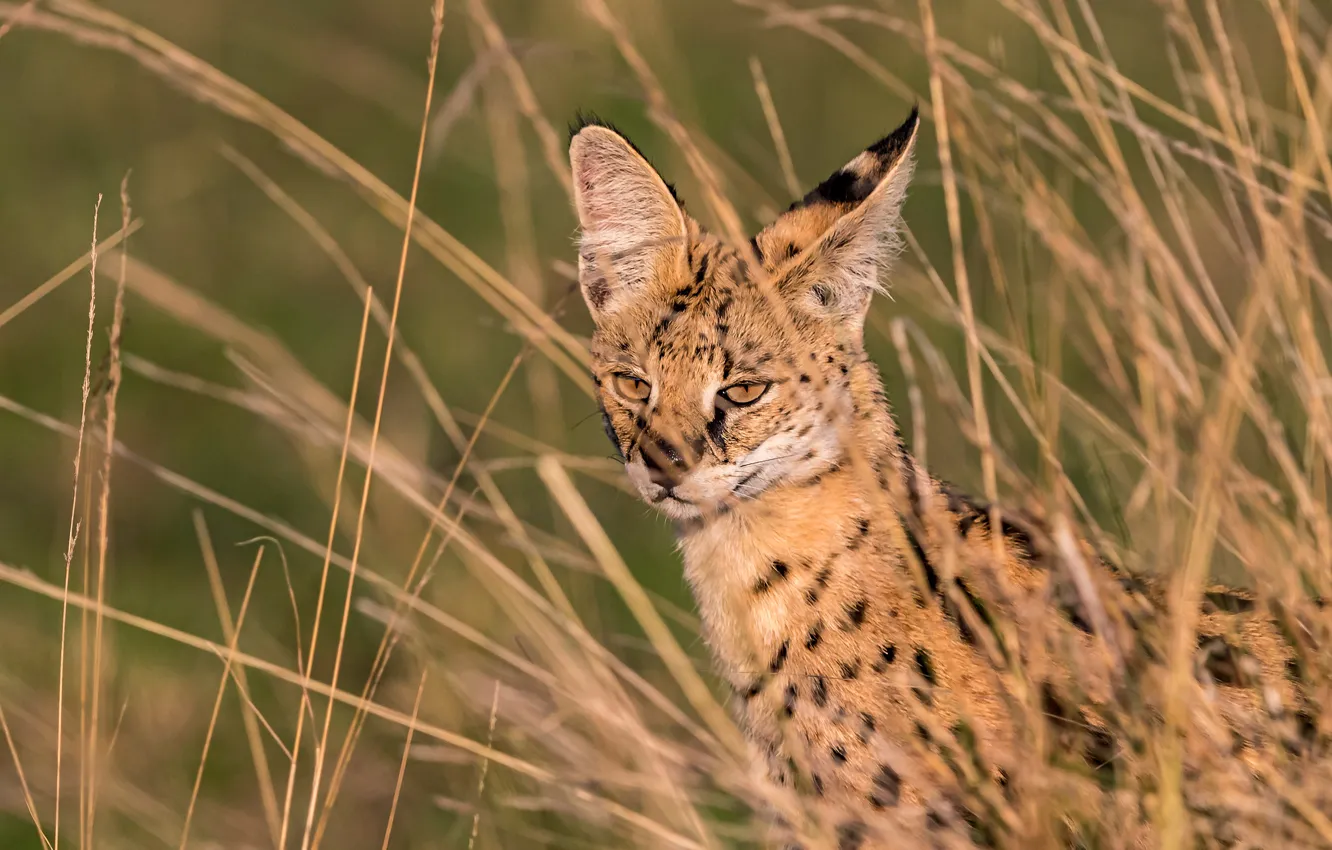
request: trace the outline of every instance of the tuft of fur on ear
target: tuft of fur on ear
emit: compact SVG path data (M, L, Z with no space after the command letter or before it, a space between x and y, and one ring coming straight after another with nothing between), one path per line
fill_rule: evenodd
M914 108L905 122L890 134L869 147L801 199L753 240L766 268L780 280L783 292L815 311L863 319L873 293L885 290L880 278L901 249L901 210L913 169L912 154L919 124L918 110Z
M660 267L684 256L685 216L672 190L635 146L610 127L599 124L585 124L572 135L569 153L580 225L579 274L582 293L595 319L617 311L652 280Z

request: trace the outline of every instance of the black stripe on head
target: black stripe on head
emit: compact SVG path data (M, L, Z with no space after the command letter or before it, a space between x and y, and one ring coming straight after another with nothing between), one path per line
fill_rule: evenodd
M697 268L694 276L696 284L700 287L706 280L708 276L711 257L706 251L700 254ZM696 290L694 294L697 295L700 290Z
M712 419L706 424L705 429L710 440L720 451L725 452L726 410L719 405L715 405Z
M750 238L749 243L751 249L755 257L760 264L760 265L764 263L764 257L762 249L756 236Z
M625 454L617 433L612 424L611 418L602 402L598 399L598 404L600 411L604 431L614 448L618 459L622 462L626 460Z

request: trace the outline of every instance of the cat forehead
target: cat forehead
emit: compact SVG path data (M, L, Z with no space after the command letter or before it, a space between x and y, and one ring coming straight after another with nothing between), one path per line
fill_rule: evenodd
M712 241L693 244L675 274L661 276L648 293L633 305L598 328L599 352L606 359L650 360L685 370L718 371L726 375L742 367L755 368L758 352L780 347L785 336L774 316L781 307L775 288L765 293L751 263L741 252Z

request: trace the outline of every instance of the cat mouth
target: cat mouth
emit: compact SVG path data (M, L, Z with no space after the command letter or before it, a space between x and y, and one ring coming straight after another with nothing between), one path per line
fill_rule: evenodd
M672 502L683 505L694 506L693 502L682 498L676 495L671 491L665 488L660 488L658 492L649 498L649 502L654 505L668 502Z

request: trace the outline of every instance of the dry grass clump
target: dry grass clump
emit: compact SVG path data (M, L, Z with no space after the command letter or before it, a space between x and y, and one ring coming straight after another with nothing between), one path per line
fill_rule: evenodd
M484 0L434 7L433 31L421 17L428 86L408 198L264 96L133 21L84 0L0 3L0 46L45 35L126 56L158 81L259 132L352 193L403 237L388 304L334 230L237 146L222 151L350 286L362 310L350 396L324 385L284 341L136 256L127 182L119 233L0 313L0 331L85 269L92 278L81 414L74 424L0 394L0 410L73 443L74 485L64 562L31 570L0 562L0 599L41 613L0 625L0 722L15 771L0 773L0 807L30 819L33 844L90 847L639 846L697 848L757 845L762 831L747 815L764 798L709 672L692 614L651 590L590 507L627 499L615 463L589 452L561 425L561 411L591 408L566 255L545 257L538 234L563 231L532 214L536 194L567 200L568 178L554 109ZM1181 730L1210 721L1190 695L1198 602L1213 578L1245 586L1292 630L1313 724L1332 730L1332 621L1316 599L1332 597L1332 378L1325 349L1332 343L1332 150L1332 25L1318 4L1288 0L1137 3L1128 29L1118 6L1086 0L992 0L967 6L1038 45L1035 55L1009 56L1001 40L952 39L952 9L920 4L817 5L737 0L725 10L781 44L819 42L852 74L902 101L919 97L929 137L908 217L908 249L870 322L903 426L919 460L1001 502L1032 502L1066 542L1076 530L1126 569L1165 575L1169 613L1164 639L1172 698L1159 725L1118 719L1148 735L1156 787L1136 789L1167 847L1193 846L1183 823ZM738 238L774 205L755 186L800 187L787 141L840 133L836 127L792 123L767 75L775 61L746 57L769 138L773 171L754 179L673 100L625 5L581 0L582 22L627 69L648 117L678 154L684 194L717 232ZM116 435L122 382L141 381L244 412L302 467L327 536L155 461L152 447ZM191 503L209 588L199 595L218 622L188 627L121 607L115 567L116 522L132 522L134 505L116 499L124 470ZM481 414L456 409L400 326L407 268L424 263L486 303L520 342ZM502 200L503 272L417 208L430 128L456 122L480 99ZM1332 845L1330 777L1238 762L1264 776L1273 797L1247 802L1220 771L1216 801L1251 812L1266 847ZM231 382L194 374L122 349L121 322L148 310L225 350ZM389 434L385 400L395 376L405 378L452 454L445 471ZM465 28L476 56L472 69L431 102L441 31ZM210 526L252 546L243 598L230 602L221 568ZM1056 826L999 802L992 808L1011 844L1049 842ZM1170 74L1144 84L1117 54L1145 44ZM107 343L93 333L109 266L117 288ZM1111 848L1122 811L1088 811ZM535 417L507 416L504 396L526 391ZM136 655L148 639L189 663ZM1060 782L1035 752L1032 781ZM220 759L228 779L206 781Z

